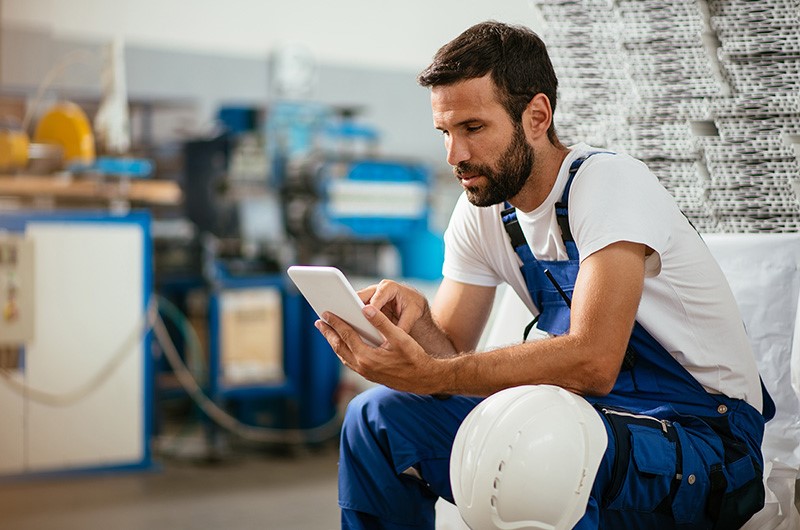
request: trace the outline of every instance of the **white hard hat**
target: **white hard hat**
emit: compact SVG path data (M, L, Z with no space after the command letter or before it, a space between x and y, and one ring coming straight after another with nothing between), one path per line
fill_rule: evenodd
M598 468L606 449L608 441L604 423L593 407L581 397L558 387L546 385L511 387L483 400L465 419L457 432L451 454L450 477L454 499L462 517L472 530L567 530L572 528L584 514Z

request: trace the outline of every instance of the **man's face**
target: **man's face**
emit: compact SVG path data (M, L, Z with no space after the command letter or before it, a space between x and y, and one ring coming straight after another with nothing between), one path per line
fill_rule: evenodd
M534 151L528 143L520 124L514 127L514 134L506 150L499 157L494 165L474 164L470 162L460 162L454 169L454 174L460 179L462 175L479 174L485 177L485 185L480 180L474 185L469 186L464 185L468 198L474 205L483 207L493 205L515 197L520 191L530 176L534 161Z
M515 197L527 181L534 163L534 152L527 140L521 124L512 122L505 109L496 98L494 84L488 76L445 86L434 87L431 94L434 124L444 135L449 163L454 167L454 173L466 191L468 199L477 206L489 206Z

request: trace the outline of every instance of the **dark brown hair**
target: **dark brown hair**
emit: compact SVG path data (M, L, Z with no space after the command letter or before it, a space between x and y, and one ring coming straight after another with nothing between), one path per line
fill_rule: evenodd
M431 64L417 76L417 82L424 87L448 85L490 74L498 92L498 97L512 120L519 120L528 103L538 92L548 96L553 113L556 107L557 78L543 41L530 28L505 24L495 21L487 21L472 26L437 51ZM551 143L558 144L553 122L547 132Z

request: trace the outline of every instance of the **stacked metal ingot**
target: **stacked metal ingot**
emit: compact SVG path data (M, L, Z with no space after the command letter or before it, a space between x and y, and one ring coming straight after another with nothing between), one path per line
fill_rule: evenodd
M555 116L560 135L566 142L582 141L631 154L645 161L676 198L679 205L701 231L793 231L800 228L800 207L794 191L800 184L796 143L800 142L800 22L800 1L794 0L533 0L546 22L544 35L560 80L559 107Z

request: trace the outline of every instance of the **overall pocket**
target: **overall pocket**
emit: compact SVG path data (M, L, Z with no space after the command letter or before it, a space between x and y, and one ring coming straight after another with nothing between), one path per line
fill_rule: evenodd
M675 522L679 524L698 523L706 519L705 506L712 487L709 478L709 468L714 466L713 462L720 458L717 449L708 444L705 438L691 435L681 424L673 424L680 443L683 466L680 483L676 490L672 504L672 510Z
M651 417L604 409L615 436L616 446L616 456L614 464L613 478L605 496L605 508L612 510L647 512L662 512L669 515L672 489L680 473L681 464L679 454L679 445L672 426L668 422Z
M713 529L718 530L733 530L739 528L764 506L765 493L760 466L754 462L750 456L745 456L727 466L727 474L720 467L712 469L711 474L712 491L709 496L707 507L708 514L715 523ZM727 491L728 481L726 474L737 479L739 483L746 481L733 491Z
M731 424L731 416L704 419L718 435L724 450L724 464L713 465L710 473L711 489L706 506L706 513L714 521L714 530L731 530L739 528L764 506L765 494L762 475L763 471L759 453L735 434Z

